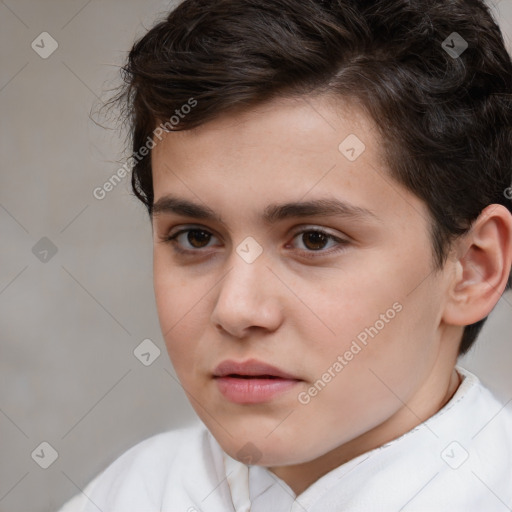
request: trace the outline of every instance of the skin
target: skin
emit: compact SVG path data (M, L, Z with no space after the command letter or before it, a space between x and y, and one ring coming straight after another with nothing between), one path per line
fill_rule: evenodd
M168 193L212 208L225 223L168 213L153 215L154 261L154 287L159 320L170 359L195 411L230 457L243 460L239 452L249 442L256 447L253 463L267 467L299 494L324 474L350 459L402 435L437 412L452 397L461 381L454 368L463 327L488 315L504 290L512 259L512 215L503 207L495 204L485 209L468 235L459 240L442 271L434 271L426 204L387 175L379 134L373 122L354 105L324 97L274 100L247 111L226 114L193 130L167 133L152 151L155 203ZM236 404L224 399L211 375L217 364L226 359L242 361L253 358L266 362L302 379L295 387L262 404ZM334 197L372 211L375 217L359 220L332 215L285 219L269 225L259 219L268 204ZM397 302L402 308L355 356L305 405L298 400L351 346L357 335L372 325ZM349 134L356 134L367 149L352 163L337 148ZM250 235L264 250L254 262L248 264L235 250ZM178 246L196 253L181 256L165 238L185 228L206 230L211 236L202 238L191 232L180 235ZM346 242L342 245L328 238L316 242L306 230L321 229Z

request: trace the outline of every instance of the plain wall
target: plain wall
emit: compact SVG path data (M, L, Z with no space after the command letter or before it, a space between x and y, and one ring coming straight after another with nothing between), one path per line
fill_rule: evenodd
M106 97L105 91L117 83L119 67L136 37L141 35L174 3L152 0L38 0L6 0L0 4L0 92L1 123L0 224L0 512L54 511L129 447L154 434L197 420L183 392L165 350L154 303L152 276L152 240L149 220L143 207L132 195L127 177L100 201L92 193L119 169L126 159L124 134L97 126L89 117L94 104ZM460 363L475 373L505 402L512 399L512 295L509 291L496 305L476 346ZM147 367L134 356L134 349L147 337L161 350L160 357ZM512 0L502 0L495 7L510 50L512 36ZM58 42L58 49L49 57L43 60L30 45L45 30ZM59 456L46 470L35 462L52 454L42 442L48 442ZM46 262L35 256L33 247L49 251Z

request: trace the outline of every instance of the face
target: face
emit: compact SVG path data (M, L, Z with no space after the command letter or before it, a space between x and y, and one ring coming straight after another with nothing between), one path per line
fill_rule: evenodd
M446 281L444 272L432 272L432 256L427 209L423 202L390 177L384 164L381 142L375 124L353 105L320 98L275 100L250 111L228 115L189 131L167 133L152 151L155 210L153 218L155 296L161 328L171 361L194 409L226 452L233 457L268 467L308 462L387 424L404 411L404 402L412 403L427 386L440 362L442 332L440 326ZM196 204L198 208L180 208L180 200ZM337 201L338 209L325 210Z

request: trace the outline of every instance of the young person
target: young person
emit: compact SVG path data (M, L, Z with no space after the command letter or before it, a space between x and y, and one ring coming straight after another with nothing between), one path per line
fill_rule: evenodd
M512 259L512 95L512 65L499 29L486 6L480 0L323 0L185 0L133 45L124 72L125 85L113 101L122 101L131 124L134 164L132 182L134 193L147 207L154 234L154 286L160 324L172 364L200 420L197 425L152 436L125 452L62 508L62 512L391 511L503 511L512 509L512 412L483 386L476 376L457 365L457 357L470 349L487 317L510 282Z

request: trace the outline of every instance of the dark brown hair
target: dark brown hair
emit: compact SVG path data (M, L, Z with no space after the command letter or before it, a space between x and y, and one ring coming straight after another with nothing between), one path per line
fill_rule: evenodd
M358 102L378 125L383 141L391 176L423 200L430 211L434 271L443 267L454 239L466 233L482 210L490 204L500 204L512 210L512 202L505 192L512 182L512 63L501 33L487 6L478 0L184 0L135 43L122 70L123 84L113 103L121 103L123 116L129 120L131 144L135 155L151 139L157 126L174 116L173 130L191 129L228 112L234 112L273 98L325 93ZM136 160L132 174L132 190L152 214L153 191L150 155ZM487 318L464 328L459 354L469 351ZM182 109L193 100L194 108Z

